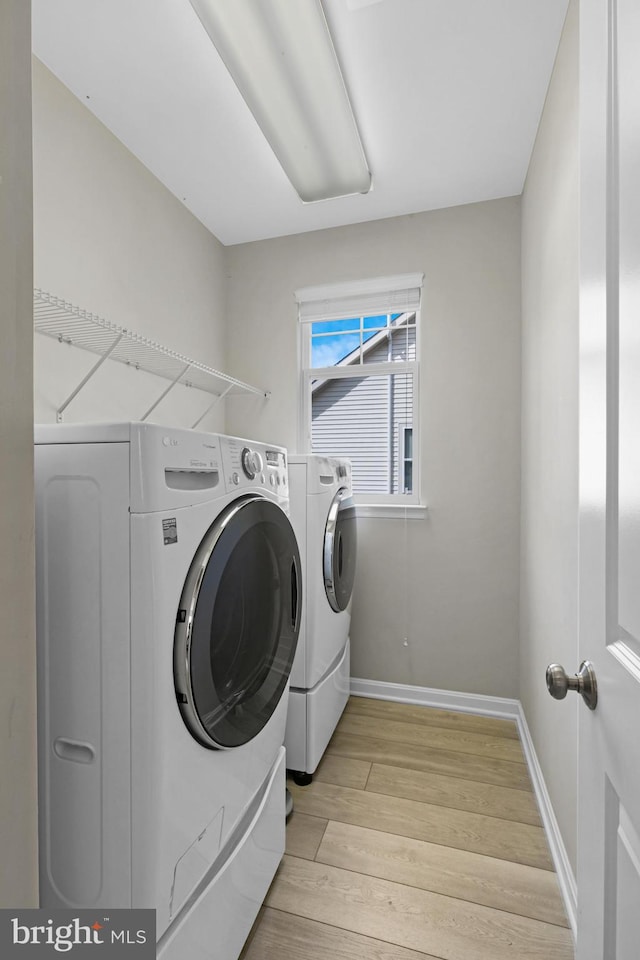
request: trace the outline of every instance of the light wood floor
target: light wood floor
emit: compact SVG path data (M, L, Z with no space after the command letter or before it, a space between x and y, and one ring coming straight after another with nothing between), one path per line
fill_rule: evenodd
M573 960L573 944L514 722L361 698L351 699L311 785L300 788L289 782L295 809L287 824L287 851L244 950L241 960L492 960Z

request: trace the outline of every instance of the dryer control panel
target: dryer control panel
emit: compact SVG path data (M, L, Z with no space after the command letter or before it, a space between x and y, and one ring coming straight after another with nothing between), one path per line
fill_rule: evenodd
M292 455L289 459L290 466L294 466L297 472L302 470L304 473L305 495L317 495L331 494L339 489L344 488L350 495L352 491L352 465L348 459L326 456L318 454L310 454L306 455Z
M286 450L281 447L267 445L259 442L230 437L220 437L221 451L226 490L265 489L278 496L288 497L287 466Z

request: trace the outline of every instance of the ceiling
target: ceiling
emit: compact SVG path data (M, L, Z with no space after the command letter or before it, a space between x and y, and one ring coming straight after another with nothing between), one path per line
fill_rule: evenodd
M513 195L521 192L569 0L323 0L373 177L370 194L302 204L233 83L188 0L33 0L33 52L224 245L290 234Z

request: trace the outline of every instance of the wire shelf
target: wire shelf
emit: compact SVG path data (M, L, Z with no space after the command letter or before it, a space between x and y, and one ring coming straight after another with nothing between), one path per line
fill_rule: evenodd
M36 332L95 354L100 358L94 366L57 411L57 420L61 421L64 410L90 379L105 360L110 359L169 381L169 385L141 419L145 419L176 384L198 389L215 396L214 404L223 397L252 394L269 399L269 393L169 349L154 341L124 328L40 289L34 289L34 324Z

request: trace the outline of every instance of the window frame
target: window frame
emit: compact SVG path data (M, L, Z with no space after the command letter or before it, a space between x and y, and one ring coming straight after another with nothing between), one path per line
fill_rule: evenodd
M365 317L386 314L415 313L415 347L416 359L411 361L394 360L317 368L311 367L312 321L298 322L299 346L299 398L298 449L303 453L312 454L312 382L321 379L348 379L405 374L411 376L413 403L412 415L413 445L412 493L365 493L353 494L356 505L371 507L385 507L394 510L409 507L415 508L423 504L421 497L420 391L421 315L420 307L408 311L388 306L383 310L360 312L360 324ZM404 449L399 446L398 467L398 477L404 487ZM349 317L341 318L330 316L325 319L355 319L358 315L354 310ZM410 425L405 420L398 423L398 431ZM313 322L323 322L318 318ZM420 276L420 288L423 282Z

